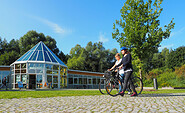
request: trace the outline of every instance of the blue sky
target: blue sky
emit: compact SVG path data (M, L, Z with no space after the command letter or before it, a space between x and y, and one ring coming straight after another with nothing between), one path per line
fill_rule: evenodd
M11 0L0 0L0 38L6 38L8 42L12 39L18 39L25 34L30 30L35 30L39 33L41 32L54 38L57 42L57 47L61 50L66 54L69 54L71 48L78 44L79 44L84 48L89 41L95 42L102 41L105 48L110 49L117 48L119 51L119 43L116 42L116 40L112 39L113 25L116 19L120 19L120 10L126 0ZM185 9L184 4L185 4L185 0L164 0L162 5L163 11L160 17L162 27L170 22L172 18L174 18L175 26L169 39L163 40L159 49L160 50L166 47L170 49L175 49L180 46L185 46L185 17L184 13Z

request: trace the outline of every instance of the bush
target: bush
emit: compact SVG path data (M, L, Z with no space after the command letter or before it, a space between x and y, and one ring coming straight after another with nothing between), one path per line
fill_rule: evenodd
M158 86L161 87L170 87L168 86L175 87L185 87L185 65L182 66L178 68L174 68L177 70L174 71L171 69L166 68L154 69L148 73L147 72L143 78L143 82L145 87L152 87L153 85L153 78L157 78Z

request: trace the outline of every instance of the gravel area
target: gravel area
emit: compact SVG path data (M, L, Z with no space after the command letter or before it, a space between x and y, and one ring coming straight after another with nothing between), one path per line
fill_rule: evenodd
M80 113L104 112L129 113L148 112L152 112L154 113L159 112L164 113L162 112L179 113L184 113L185 111L185 93L177 93L173 94L142 94L137 97L130 97L130 95L126 95L123 97L119 96L115 97L112 97L108 95L92 96L80 96L62 97L40 98L31 98L9 99L0 99L0 112L36 112L57 112L71 113L75 112Z

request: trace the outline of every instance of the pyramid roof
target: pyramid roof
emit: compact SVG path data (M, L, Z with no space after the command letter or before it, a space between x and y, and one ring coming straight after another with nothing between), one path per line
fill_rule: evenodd
M22 56L17 60L13 63L28 62L47 63L58 64L63 65L61 66L67 67L52 51L41 41L32 48L28 51Z

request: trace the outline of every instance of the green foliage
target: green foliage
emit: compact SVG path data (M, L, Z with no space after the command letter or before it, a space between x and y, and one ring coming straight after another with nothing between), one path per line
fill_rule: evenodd
M47 91L49 90L45 91L0 91L0 99L4 99L21 98L40 98L57 97L74 96L89 96L98 95L102 95L97 88L97 90L81 90L77 89L79 90L55 90ZM142 94L153 94L170 93L184 93L185 91L184 89L179 90L177 89L173 90L165 90L149 91L143 91Z
M85 48L84 48L77 44L74 48L72 48L70 52L70 56L67 62L67 64L68 68L73 69L89 71L98 72L103 72L108 69L112 66L115 60L115 58L114 57L117 52L116 48L111 51L109 50L105 50L104 46L103 48L103 43L100 42L96 43L89 42Z
M67 64L67 65L69 69L84 70L85 65L85 61L84 52L85 51L81 46L77 44L74 48L72 48L70 52L71 58L68 59Z
M114 32L112 34L113 39L116 39L120 44L120 46L124 46L128 47L131 52L134 59L138 59L138 64L137 68L141 69L143 65L143 62L156 52L160 44L163 39L167 39L170 35L171 31L174 27L175 23L173 23L173 18L169 24L164 26L164 31L160 26L160 22L159 17L163 9L161 8L162 0L155 0L153 3L152 0L148 0L145 4L144 0L127 0L124 4L124 5L120 11L121 13L121 19L116 21L113 25Z
M176 69L175 68L175 67L179 67L183 65L184 63L185 65L185 46L181 46L183 47L179 47L175 50L171 50L168 56L168 60L167 64L168 68Z
M168 86L175 87L185 87L185 65L184 65L180 67L176 67L174 72L172 69L164 68L160 68L154 69L148 73L146 73L144 78L143 80L144 86L151 86L149 87L153 86L153 78L157 78L158 86L161 87L170 87Z
M9 65L14 62L25 53L38 43L38 42L42 41L57 55L60 59L66 63L68 58L68 57L65 56L64 53L57 48L55 39L50 37L51 36L46 36L42 33L38 33L35 31L28 31L25 35L18 40L13 39L8 43L5 38L3 41L0 37L0 65Z
M21 37L19 41L20 53L22 55L29 50L34 46L41 41L43 41L46 45L47 46L57 55L58 55L59 51L59 49L57 48L55 39L49 36L46 36L42 33L36 33L38 32L31 30L33 31L29 31L22 37Z

